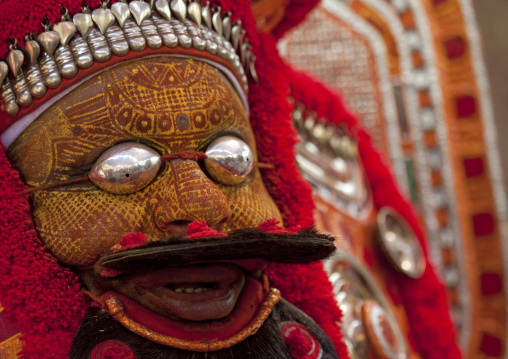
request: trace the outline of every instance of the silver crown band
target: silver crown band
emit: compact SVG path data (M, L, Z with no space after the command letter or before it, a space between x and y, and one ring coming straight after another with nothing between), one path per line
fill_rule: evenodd
M63 78L72 79L78 74L79 70L91 67L94 62L106 62L114 55L120 57L125 56L130 51L142 51L146 48L157 49L163 46L169 48L181 47L185 49L193 48L199 51L205 51L226 61L234 68L247 94L248 89L247 73L257 82L258 78L255 69L255 57L252 53L248 40L243 38L245 33L240 21L231 24L231 13L222 14L220 7L203 6L199 0L152 0L148 3L142 0L120 1L109 7L109 0L103 0L100 7L91 12L86 6L81 12L71 17L66 8L62 10L62 21L52 26L42 23L46 30L35 38L32 34L25 36L25 45L22 50L17 49L17 40L12 44L5 61L0 61L0 79L2 110L12 116L17 116L20 106L29 107L35 98L42 98L49 88L59 88Z

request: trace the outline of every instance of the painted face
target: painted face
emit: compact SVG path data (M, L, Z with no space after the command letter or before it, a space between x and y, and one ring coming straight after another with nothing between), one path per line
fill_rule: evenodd
M56 103L25 131L8 150L8 156L28 186L42 186L79 177L87 173L104 151L122 142L138 142L146 145L162 155L188 150L205 151L212 141L223 136L232 135L246 142L256 158L256 148L253 133L240 100L232 86L218 70L207 64L189 59L155 58L121 64L110 70L91 79ZM149 185L131 194L119 195L102 190L90 182L33 193L33 215L40 238L63 264L71 266L85 266L94 263L103 252L109 249L127 233L140 232L147 235L150 242L180 233L189 222L206 220L208 225L226 231L247 227L253 227L270 218L281 219L280 213L264 187L258 169L239 185L221 185L208 177L196 161L176 160L162 165L160 171Z
M190 59L160 57L123 63L92 78L54 104L29 126L8 150L9 159L29 187L43 186L80 177L88 173L105 151L126 142L143 144L161 156L184 151L205 151L213 141L225 136L233 136L245 142L250 148L256 161L256 146L249 120L237 93L221 72L208 64ZM243 182L232 185L219 184L198 161L179 158L162 164L160 169L144 187L121 194L99 188L91 182L68 185L32 193L33 216L39 236L61 263L81 270L90 267L107 251L129 233L144 233L148 242L156 242L174 235L184 234L189 222L205 220L208 226L226 232L237 229L257 226L268 219L282 220L280 213L264 186L259 172L256 168ZM91 281L87 286L99 295L110 289L120 292L162 316L191 320L205 320L221 318L229 314L247 281L242 269L229 263L179 269L161 269L152 273L117 279L100 289ZM205 271L220 284L194 285ZM182 298L189 294L198 294L213 305L204 308L199 302ZM150 286L148 295L137 290L148 282Z

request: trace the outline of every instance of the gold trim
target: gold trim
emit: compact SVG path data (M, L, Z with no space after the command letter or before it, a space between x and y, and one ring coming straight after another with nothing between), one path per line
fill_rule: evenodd
M249 324L239 332L226 340L190 341L164 335L156 332L136 322L126 315L120 302L117 298L111 298L106 301L107 308L112 317L134 333L157 343L179 349L192 351L205 352L215 351L229 348L257 332L270 314L274 306L279 302L281 295L279 290L275 288L271 288L255 317L251 320Z
M19 333L0 343L0 358L5 359L15 359L19 358L18 354L22 349L25 343L21 338L21 333Z

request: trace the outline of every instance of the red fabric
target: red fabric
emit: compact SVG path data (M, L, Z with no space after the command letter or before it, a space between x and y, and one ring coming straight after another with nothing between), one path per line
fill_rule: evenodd
M296 101L300 102L316 111L318 117L328 118L331 122L343 124L358 142L360 155L373 193L375 207L379 209L384 206L389 206L397 210L406 219L417 235L424 248L426 247L423 231L412 207L399 191L387 165L387 160L374 149L369 136L361 126L353 114L345 108L340 97L315 80L304 74L288 68L288 75L291 80L292 94ZM415 280L393 271L390 280L399 288L400 299L403 304L407 314L416 351L421 355L422 359L452 359L461 357L455 338L455 333L449 313L444 285L438 279L432 265L427 261L427 269L422 277Z

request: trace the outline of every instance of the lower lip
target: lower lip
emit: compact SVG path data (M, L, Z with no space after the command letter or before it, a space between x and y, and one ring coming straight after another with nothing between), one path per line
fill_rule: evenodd
M127 296L156 313L172 319L188 320L197 322L220 319L228 316L233 310L245 283L245 273L235 265L229 264L205 264L161 269L143 275L131 276L113 281L113 286L116 291ZM209 290L203 293L179 293L169 288L188 287L200 287L200 283L207 283Z

